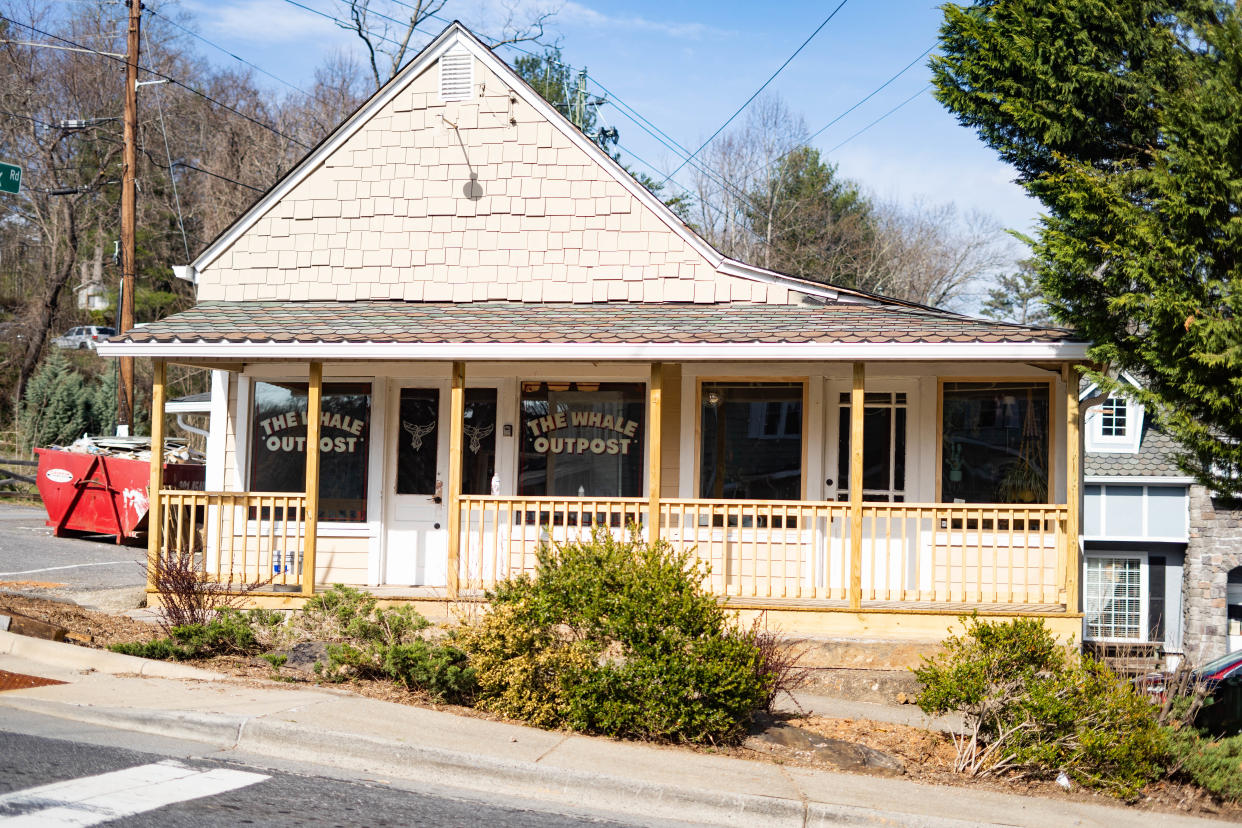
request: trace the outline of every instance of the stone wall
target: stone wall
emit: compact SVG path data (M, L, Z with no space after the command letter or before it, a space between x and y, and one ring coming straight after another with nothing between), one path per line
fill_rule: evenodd
M1194 664L1225 654L1227 645L1226 632L1227 577L1230 570L1242 565L1242 504L1211 498L1203 486L1192 486L1190 490L1190 539L1186 555L1184 581L1185 652Z

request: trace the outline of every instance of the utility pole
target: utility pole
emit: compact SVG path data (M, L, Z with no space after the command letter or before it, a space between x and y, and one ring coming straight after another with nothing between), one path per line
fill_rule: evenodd
M586 107L586 87L587 71L585 67L578 72L577 83L574 100L573 115L570 120L578 127L580 131L585 131L585 127L586 119L585 115Z
M127 36L126 75L123 122L123 169L121 205L121 280L119 293L120 315L120 333L124 333L134 326L134 295L136 271L136 177L137 155L137 84L142 0L128 0L129 11ZM120 357L120 382L118 392L117 435L129 435L133 424L134 374L133 356Z

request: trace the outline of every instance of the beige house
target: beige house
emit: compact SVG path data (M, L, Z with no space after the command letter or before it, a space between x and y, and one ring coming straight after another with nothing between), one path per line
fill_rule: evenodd
M213 369L207 492L163 491L153 468L151 554L193 549L212 576L240 585L263 581L260 596L285 604L334 582L366 586L387 598L437 602L473 598L501 578L532 568L537 545L635 524L710 563L709 586L734 608L775 612L786 629L843 634L940 635L959 612L1043 615L1063 633L1079 630L1077 372L1087 345L1064 332L975 319L766 271L720 255L543 100L461 25L453 24L202 253L185 274L197 285L198 306L100 346L101 354L151 357L156 365L154 432L160 436L164 367L169 361Z

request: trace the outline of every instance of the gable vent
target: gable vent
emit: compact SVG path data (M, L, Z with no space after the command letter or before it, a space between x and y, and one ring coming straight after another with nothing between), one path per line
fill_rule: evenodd
M440 60L440 100L445 101L456 101L467 100L472 96L473 78L473 56L465 50L457 50L444 54Z

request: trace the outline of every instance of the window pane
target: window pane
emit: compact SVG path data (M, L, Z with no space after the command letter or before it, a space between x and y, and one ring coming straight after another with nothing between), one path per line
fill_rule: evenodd
M1089 557L1086 562L1086 577L1084 587L1084 610L1086 618L1086 636L1092 638L1140 639L1141 635L1140 625L1143 596L1141 592L1141 563L1138 559Z
M643 494L645 387L643 383L551 383L523 382L521 403L522 429L518 494L599 497L634 497Z
M1101 436L1108 437L1125 437L1127 429L1127 403L1123 398L1109 397L1102 406L1100 417Z
M890 489L891 473L890 461L891 453L892 408L864 408L863 471L863 489L886 490Z
M1148 537L1186 538L1187 533L1187 490L1183 487L1165 487L1151 486L1147 488L1148 506Z
M737 383L713 382L702 385L700 447L700 493L702 497L758 500L779 499L798 500L802 495L802 405L803 387L801 383ZM781 412L776 421L778 428L768 428L770 411Z
M942 468L941 473L942 493L944 501L1026 503L1048 502L1049 386L1045 383L968 383L950 382L943 386Z
M1104 487L1105 507L1104 517L1105 523L1105 531L1109 537L1141 536L1144 534L1142 516L1142 502L1143 489L1139 486L1121 486L1109 485Z
M325 521L365 522L366 518L366 491L369 436L370 384L334 384L323 385L320 449L319 519ZM305 453L307 398L307 383L272 383L256 382L254 388L250 466L250 487L252 491L296 492L305 491Z
M402 388L400 394L399 414L401 431L398 440L397 453L396 494L434 495L437 476L438 454L439 388Z
M906 411L903 394L869 393L865 395L863 477L864 499L874 501L891 500L905 488ZM848 469L850 449L850 407L848 403L839 408L838 462L839 488L848 492Z
M497 393L495 388L467 388L465 392L464 426L462 460L462 479L463 493L486 495L492 493L492 479L495 473Z

